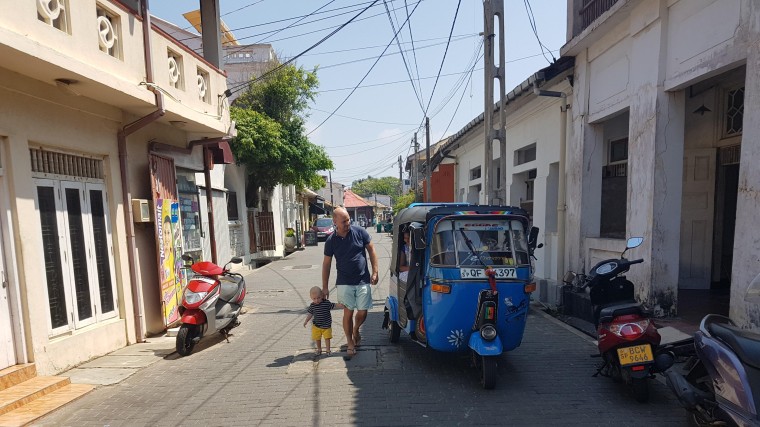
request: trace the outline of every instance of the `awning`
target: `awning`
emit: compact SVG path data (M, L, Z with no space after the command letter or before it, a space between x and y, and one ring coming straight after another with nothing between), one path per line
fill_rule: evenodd
M318 205L313 203L309 203L309 214L318 215L323 215L327 213L323 208Z
M230 164L234 163L234 158L229 145L228 141L223 140L208 146L212 154L214 164Z

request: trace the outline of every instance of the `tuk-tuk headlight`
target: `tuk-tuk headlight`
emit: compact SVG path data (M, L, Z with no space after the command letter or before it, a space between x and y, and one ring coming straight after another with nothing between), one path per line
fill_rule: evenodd
M495 339L497 335L497 331L493 325L488 324L484 326L480 329L480 333L482 338L487 341L491 341Z

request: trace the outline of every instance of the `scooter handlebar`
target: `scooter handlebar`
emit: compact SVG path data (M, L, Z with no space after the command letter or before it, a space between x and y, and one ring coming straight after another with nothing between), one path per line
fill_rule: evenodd
M629 261L630 266L631 265L634 264L643 263L644 261L643 259L639 259L637 260Z

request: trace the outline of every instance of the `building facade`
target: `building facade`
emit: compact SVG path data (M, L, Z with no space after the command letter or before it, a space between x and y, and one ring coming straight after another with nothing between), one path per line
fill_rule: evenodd
M151 151L155 142L185 151L192 167L203 169L203 153L224 157L222 140L230 128L229 111L217 97L227 89L223 72L209 60L198 55L150 24L148 8L136 1L59 1L54 2L8 1L0 18L0 73L4 78L0 90L0 227L0 264L3 280L0 297L0 368L33 361L42 375L55 373L142 339L164 321L166 315L176 308L177 277L175 243L180 242L177 205L166 203L171 232L164 238L152 194L162 186Z

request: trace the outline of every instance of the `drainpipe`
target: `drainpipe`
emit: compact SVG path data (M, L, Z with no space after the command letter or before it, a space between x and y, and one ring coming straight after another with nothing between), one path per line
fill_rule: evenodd
M558 236L557 247L557 268L556 273L558 282L561 282L565 272L565 233L566 199L566 179L565 175L566 151L567 117L567 93L556 91L540 90L538 84L534 82L534 93L538 96L558 97L561 98L561 112L560 141L558 191L557 216L557 232Z
M143 319L143 306L142 295L138 287L138 279L136 269L136 259L135 252L136 248L129 182L128 154L126 144L126 139L130 135L162 117L165 113L163 95L151 85L148 85L148 89L154 92L156 107L155 111L127 125L117 132L124 211L124 217L127 240L127 250L135 323L135 333L137 342L144 342L144 333L142 325ZM146 83L154 83L151 56L151 46L150 39L151 23L147 0L143 0L141 4L141 12L143 20L143 35L146 76Z

